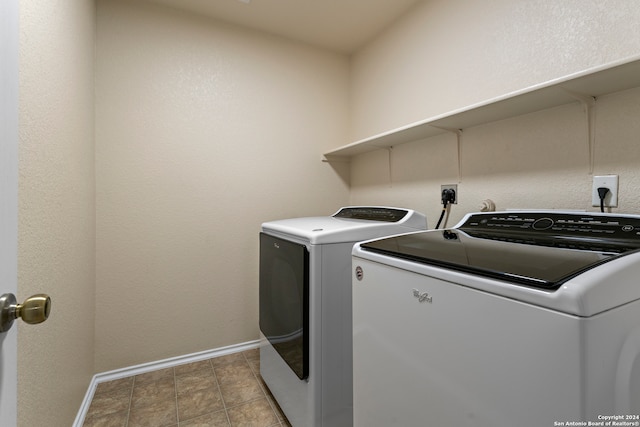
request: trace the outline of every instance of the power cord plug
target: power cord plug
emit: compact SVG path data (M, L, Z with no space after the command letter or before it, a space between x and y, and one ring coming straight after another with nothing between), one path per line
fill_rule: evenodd
M454 189L442 189L441 199L443 207L440 217L435 228L436 230L440 227L448 206L455 201L456 194Z
M606 196L609 192L609 189L605 187L599 187L598 189L597 187L598 194L600 201L600 208L601 212L604 212L604 200Z
M455 190L450 188L451 189L446 189L442 190L442 194L441 198L443 206L447 207L447 205L452 203L455 202L456 195L455 194Z

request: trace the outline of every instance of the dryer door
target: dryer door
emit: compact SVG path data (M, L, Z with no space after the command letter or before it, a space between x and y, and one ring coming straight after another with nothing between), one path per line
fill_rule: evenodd
M271 344L300 379L307 379L309 372L309 253L306 246L265 234L261 232L260 237L259 320L260 329Z

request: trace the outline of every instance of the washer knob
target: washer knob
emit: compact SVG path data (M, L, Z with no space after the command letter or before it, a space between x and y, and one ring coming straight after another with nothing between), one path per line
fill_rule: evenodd
M541 218L535 221L532 226L534 230L545 230L550 228L554 225L554 221L550 218L544 217L546 218Z

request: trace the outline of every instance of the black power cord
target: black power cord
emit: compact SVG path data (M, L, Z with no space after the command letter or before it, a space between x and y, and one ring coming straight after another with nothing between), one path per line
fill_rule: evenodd
M601 212L604 212L604 201L606 196L609 192L609 189L605 187L599 187L598 189L597 187L598 194L600 201L600 208Z
M455 201L455 190L451 189L444 189L442 192L441 198L443 206L443 209L439 219L435 228L435 230L439 228L446 212L448 206Z

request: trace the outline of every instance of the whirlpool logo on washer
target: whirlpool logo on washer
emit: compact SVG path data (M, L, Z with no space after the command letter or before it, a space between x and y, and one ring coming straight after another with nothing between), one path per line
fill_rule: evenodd
M429 303L433 303L433 298L426 292L421 292L417 289L413 289L413 296L421 303L425 302Z

